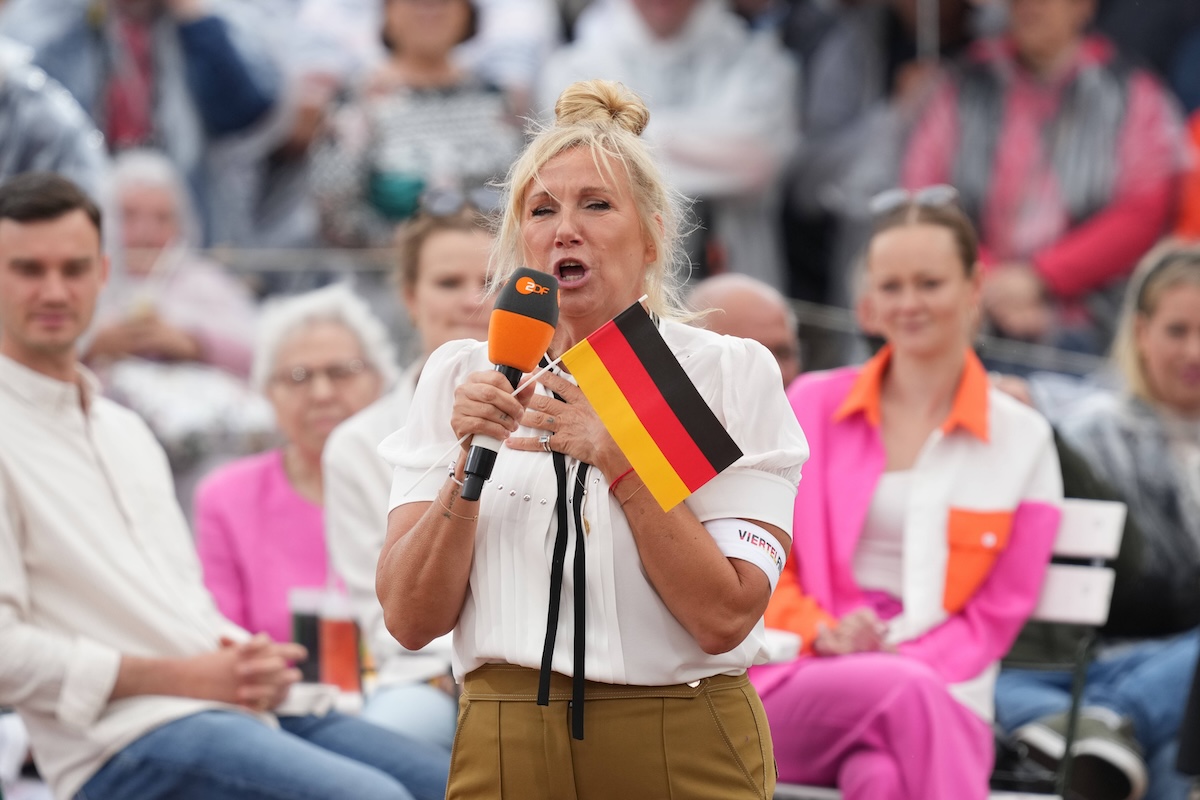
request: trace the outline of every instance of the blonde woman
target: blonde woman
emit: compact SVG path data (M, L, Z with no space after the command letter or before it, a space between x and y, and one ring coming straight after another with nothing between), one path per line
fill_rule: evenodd
M1200 246L1167 245L1152 252L1140 265L1130 284L1113 351L1124 386L1118 392L1099 392L1071 404L1068 413L1046 409L1062 436L1088 461L1094 472L1124 499L1141 532L1140 569L1129 590L1118 595L1110 619L1121 618L1121 637L1102 647L1088 674L1074 774L1093 776L1092 784L1102 788L1086 797L1183 800L1188 784L1174 767L1178 733L1200 647L1200 429ZM997 717L1001 725L1051 760L1064 756L1065 712L1070 702L1070 675L1062 671L1005 669L997 685Z
M423 370L406 426L382 445L395 468L388 536L378 564L377 586L389 629L404 646L415 649L453 630L457 677L463 686L448 798L485 798L770 798L775 787L772 748L760 702L746 678L746 668L766 657L761 618L778 575L737 539L739 529L772 539L786 553L797 479L808 449L783 394L778 369L767 349L756 343L717 335L682 324L674 257L679 215L640 137L649 116L643 101L617 84L593 80L570 86L558 100L555 124L536 136L511 172L495 258L495 279L502 282L520 263L556 276L560 286L560 323L546 356L558 356L643 296L663 338L745 455L669 513L662 510L567 373L557 368L516 398L490 366L484 344L453 342L435 351ZM479 502L460 497L466 450L447 458L457 438L489 434L505 443ZM560 591L551 588L551 553L557 538L576 552ZM548 605L561 610L553 645L547 646ZM581 714L587 722L580 740L571 729ZM541 685L549 706L536 704ZM586 614L582 631L570 621ZM582 706L569 698L582 690Z

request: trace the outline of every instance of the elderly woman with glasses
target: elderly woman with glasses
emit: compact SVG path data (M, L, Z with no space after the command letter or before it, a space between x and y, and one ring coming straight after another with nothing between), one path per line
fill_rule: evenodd
M1035 412L989 386L988 375L970 347L981 294L975 233L947 187L877 197L875 226L866 250L860 313L866 327L886 340L884 348L863 366L803 375L790 387L788 398L812 446L813 462L805 471L795 506L793 553L766 612L766 625L798 634L801 653L792 661L759 667L751 672L770 721L781 781L839 787L849 800L984 800L992 764L992 692L999 661L1035 605L1060 516L1061 478L1050 426Z
M320 462L328 437L336 426L377 399L397 378L393 350L383 325L372 316L365 303L344 286L336 285L269 304L262 317L251 380L269 399L285 444L280 448L228 464L207 477L197 490L195 509L197 544L206 584L224 616L251 632L264 632L277 640L290 641L292 632L287 592L293 587L324 587L329 580L323 519L324 487Z
M185 179L167 156L151 149L126 150L115 159L111 181L118 211L120 259L103 293L85 357L91 366L102 368L113 362L134 358L171 362L198 362L215 366L244 379L250 368L257 311L248 288L219 264L197 254L198 224Z

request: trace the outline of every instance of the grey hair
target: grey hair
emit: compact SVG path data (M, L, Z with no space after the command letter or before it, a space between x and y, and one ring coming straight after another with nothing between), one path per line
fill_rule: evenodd
M125 188L136 186L148 186L165 188L173 195L180 234L180 243L193 246L199 243L199 220L193 204L191 194L178 168L167 156L160 152L149 148L138 148L122 152L114 158L111 176L114 197L118 197Z
M341 325L356 337L362 349L364 361L379 373L386 388L392 386L398 378L395 349L384 324L375 316L366 303L345 284L334 284L323 288L297 295L270 300L265 305L260 319L250 382L260 392L265 391L281 347L293 335L317 323L330 322Z

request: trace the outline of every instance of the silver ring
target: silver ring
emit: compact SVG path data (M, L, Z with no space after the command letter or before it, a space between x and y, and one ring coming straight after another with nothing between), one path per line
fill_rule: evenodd
M544 451L548 453L552 452L550 444L550 439L553 434L552 432L547 432L539 436L539 441Z

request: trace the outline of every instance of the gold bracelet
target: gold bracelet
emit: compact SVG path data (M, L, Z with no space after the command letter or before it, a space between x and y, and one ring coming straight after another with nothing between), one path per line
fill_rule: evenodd
M632 498L634 496L644 488L646 485L643 481L638 487L623 500L619 501L619 505L623 508L627 502L629 502Z
M478 513L473 516L467 516L456 514L450 509L442 499L439 492L436 496L440 505L442 506L448 516L468 521L477 521L479 517Z

